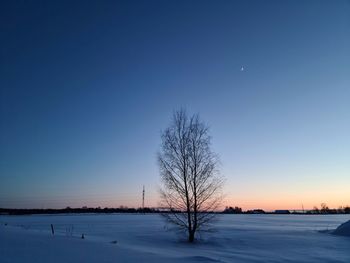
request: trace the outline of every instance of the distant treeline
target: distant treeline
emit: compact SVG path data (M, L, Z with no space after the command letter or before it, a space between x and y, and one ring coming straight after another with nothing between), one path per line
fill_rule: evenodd
M122 206L118 208L103 208L99 207L93 208L86 207L78 208L72 208L68 207L61 209L18 209L0 208L0 214L7 215L21 215L44 214L69 214L92 213L166 213L170 211L165 209L151 208L146 207L144 208L131 208L124 206ZM337 209L330 209L327 205L323 203L320 208L315 207L311 210L285 210L265 211L262 209L258 209L243 211L243 209L239 207L234 207L228 206L221 212L216 212L214 213L233 214L310 214L308 215L317 214L350 214L350 206L340 207Z
M316 206L311 210L276 210L272 212L271 211L267 212L262 209L258 209L243 211L242 208L235 206L237 207L229 207L227 206L222 213L227 214L266 214L264 213L273 214L325 214L350 214L350 207L348 206L340 207L336 209L329 208L326 203L322 203L320 208L316 207Z
M72 208L68 207L61 209L12 209L0 208L0 214L15 215L20 215L43 214L55 214L78 213L157 213L160 211L159 210L152 208L133 208L123 207L124 206L117 208L99 208L101 207L93 208L84 207L80 208Z
M308 211L308 213L315 214L349 214L350 212L350 207L348 206L342 207L342 206L337 209L331 208L330 208L326 205L328 204L322 203L320 208L319 208L315 206L312 210Z

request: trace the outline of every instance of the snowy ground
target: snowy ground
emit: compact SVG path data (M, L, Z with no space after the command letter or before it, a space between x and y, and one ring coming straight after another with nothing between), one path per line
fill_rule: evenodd
M350 219L350 215L316 215L312 216L292 215L221 215L216 225L217 231L203 235L201 241L194 244L188 244L177 234L170 231L159 215L118 214L108 215L44 215L22 216L0 216L0 259L1 263L10 262L54 262L170 262L320 262L350 262L350 237L331 235L328 230L332 230L342 223ZM55 237L51 235L50 223L54 225L56 233ZM80 238L83 232L86 239Z

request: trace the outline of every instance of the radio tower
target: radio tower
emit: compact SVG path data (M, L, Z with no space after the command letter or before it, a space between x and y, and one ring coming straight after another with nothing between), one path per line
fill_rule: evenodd
M144 212L144 206L145 192L145 187L143 184L142 198L142 209Z

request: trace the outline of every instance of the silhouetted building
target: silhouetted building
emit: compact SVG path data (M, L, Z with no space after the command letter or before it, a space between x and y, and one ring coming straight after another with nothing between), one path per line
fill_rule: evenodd
M249 210L245 213L252 214L265 214L265 211L261 209L255 209L253 210Z
M288 210L275 210L275 214L290 214L290 211Z

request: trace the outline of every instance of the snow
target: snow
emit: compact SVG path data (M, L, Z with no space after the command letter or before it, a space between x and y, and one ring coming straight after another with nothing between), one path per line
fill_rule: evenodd
M350 237L350 220L340 225L337 229L333 231L333 234L342 236L346 236Z
M184 238L178 233L171 231L160 216L156 214L145 215L137 214L94 214L88 215L44 215L22 216L0 216L0 259L1 263L32 262L88 262L182 262L186 263L195 262L350 262L350 237L332 235L328 233L349 218L344 215L221 215L215 225L216 230L202 235L200 241L193 244L186 243ZM50 224L54 225L56 235L52 236ZM85 234L85 239L81 239L81 234Z

